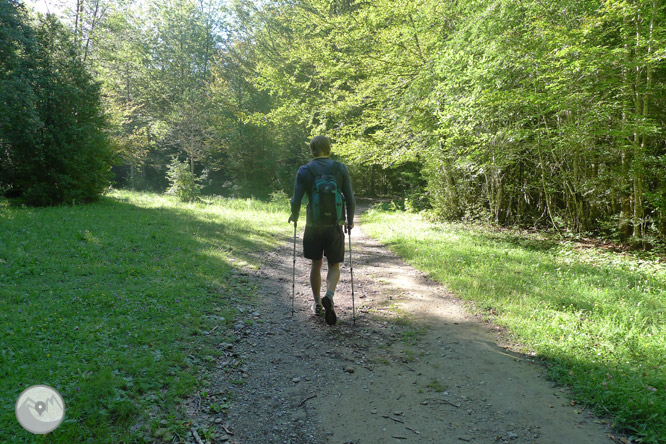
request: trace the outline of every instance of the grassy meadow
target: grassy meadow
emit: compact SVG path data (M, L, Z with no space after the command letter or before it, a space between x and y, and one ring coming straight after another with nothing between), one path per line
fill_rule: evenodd
M666 443L666 264L663 258L643 254L639 256L549 238L542 235L503 231L460 224L434 224L416 214L373 209L363 217L363 228L411 263L470 303L473 308L509 330L524 347L526 352L534 354L544 360L553 379L571 387L575 396L574 403L593 407L598 413L613 416L616 427L631 434L637 442Z
M244 200L206 199L199 203L183 204L168 196L118 191L113 191L96 204L35 209L13 207L0 200L0 442L102 442L151 442L158 428L182 434L188 423L179 406L183 398L194 394L202 383L201 370L214 365L221 352L218 343L234 340L228 329L238 315L238 309L258 294L250 282L232 271L240 265L254 265L253 252L272 248L290 234L286 202L280 205ZM66 404L66 419L58 429L47 436L33 435L20 428L13 413L18 396L28 385L47 384L61 392Z

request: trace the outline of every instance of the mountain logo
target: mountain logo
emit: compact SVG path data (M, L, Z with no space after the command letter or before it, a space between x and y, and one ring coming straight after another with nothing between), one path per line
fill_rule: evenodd
M35 434L45 434L54 430L60 425L64 418L65 410L65 405L62 397L56 390L49 386L45 385L33 385L24 390L19 397L16 403L15 411L18 422L25 430Z

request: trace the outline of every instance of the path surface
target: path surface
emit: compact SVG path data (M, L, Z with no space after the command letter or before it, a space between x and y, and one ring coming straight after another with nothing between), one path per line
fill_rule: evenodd
M235 324L238 343L227 345L226 362L219 362L220 372L211 378L212 393L226 394L230 406L226 415L199 415L199 427L210 424L222 433L213 442L227 441L235 444L300 443L523 443L612 443L602 422L577 406L571 406L567 392L544 380L542 367L502 346L496 331L466 313L460 302L442 286L430 280L363 233L357 219L352 239L357 321L352 325L352 306L348 256L335 297L338 325L331 327L311 313L311 296L308 284L309 260L297 259L295 313L291 316L292 243L286 241L284 246L264 255L260 270L247 272L247 278L257 281L265 298L256 306L245 311L246 321ZM301 253L302 230L296 252ZM233 436L221 431L224 424Z

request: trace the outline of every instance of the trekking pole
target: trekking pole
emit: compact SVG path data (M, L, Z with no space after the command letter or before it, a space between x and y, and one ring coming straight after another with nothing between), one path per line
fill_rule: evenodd
M355 303L354 290L353 271L352 254L351 233L351 229L348 230L349 246L349 255L350 269L351 281L352 303L352 316L353 324L355 327Z
M294 314L294 309L295 289L295 277L296 255L296 243L297 227L297 223L298 222L294 221L294 228L293 261L292 285L292 306L291 313L293 318Z

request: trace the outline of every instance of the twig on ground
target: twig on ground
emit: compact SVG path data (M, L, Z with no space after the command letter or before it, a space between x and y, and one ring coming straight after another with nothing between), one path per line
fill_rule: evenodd
M408 430L411 431L416 434L419 435L420 435L420 432L409 427L404 427Z
M223 425L220 427L222 427L226 434L233 436L234 434L234 433L230 431L227 427L228 426Z
M456 408L460 408L460 405L455 404L450 401L444 399L434 398L430 398L426 400L429 401L431 401L437 403L447 404L452 406Z
M204 444L200 437L199 436L195 428L191 428L192 434L195 439L197 443L198 444Z
M392 436L392 438L402 440L406 440L407 438L408 437L398 436Z
M400 419L392 417L388 415L383 415L383 418L390 419L396 422L404 424L404 421Z
M298 406L299 407L303 406L305 402L307 402L309 400L317 397L316 393L315 395L310 396L306 398L302 401L301 402Z

